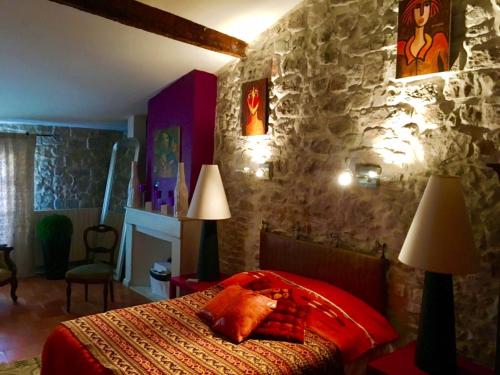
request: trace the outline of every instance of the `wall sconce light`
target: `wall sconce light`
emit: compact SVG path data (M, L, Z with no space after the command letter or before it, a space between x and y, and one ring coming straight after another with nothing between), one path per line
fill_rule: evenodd
M264 163L258 164L254 167L245 166L240 172L244 172L243 173L248 176L253 175L259 179L264 180L270 180L272 176L272 163L270 162L266 162Z
M351 170L349 169L344 169L338 174L337 179L338 184L343 187L346 187L351 185L353 181L353 175Z
M380 184L380 177L382 169L379 165L371 164L355 164L355 173L356 179L359 185L363 187L372 188L377 188Z
M382 169L379 165L371 164L355 164L355 171L354 175L350 168L346 168L341 171L337 176L337 183L342 187L347 187L351 185L355 180L360 187L375 188L380 185L380 178Z

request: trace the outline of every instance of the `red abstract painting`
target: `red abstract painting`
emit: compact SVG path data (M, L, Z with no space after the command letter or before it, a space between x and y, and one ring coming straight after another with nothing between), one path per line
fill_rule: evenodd
M244 83L242 86L242 90L241 109L242 107L241 117L242 135L246 136L257 135L263 135L267 133L267 102L268 98L267 83L267 78Z

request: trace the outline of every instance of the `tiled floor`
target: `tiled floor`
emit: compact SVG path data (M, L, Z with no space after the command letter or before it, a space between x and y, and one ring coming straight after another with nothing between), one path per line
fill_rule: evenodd
M85 315L98 313L102 311L103 305L102 293L103 289L101 285L89 285L89 302L84 302L84 285L73 285L71 313L67 314L65 309L66 299L65 295L66 285L65 280L47 280L41 276L20 280L17 294L19 298L16 306L10 298L10 286L0 287L0 363L29 358L41 354L45 339L59 322ZM109 305L110 309L135 305L148 302L145 298L120 284L115 283L115 302Z

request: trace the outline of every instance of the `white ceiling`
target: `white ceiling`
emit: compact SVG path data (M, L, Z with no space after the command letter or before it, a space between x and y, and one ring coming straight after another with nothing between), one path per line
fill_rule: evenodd
M133 28L65 6L43 0L0 0L0 120L31 120L72 123L108 123L124 121L129 115L146 113L148 99L164 87L189 71L197 69L214 73L234 58L182 43ZM297 5L302 0L141 0L145 3L157 7L249 42Z

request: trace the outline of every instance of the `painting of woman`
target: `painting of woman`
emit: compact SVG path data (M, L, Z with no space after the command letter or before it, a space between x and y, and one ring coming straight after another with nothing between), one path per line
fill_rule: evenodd
M404 0L399 3L398 41L397 46L397 78L408 77L445 71L449 70L449 41L450 7L449 0Z
M244 83L242 89L242 103L241 101L242 111L241 121L242 129L242 134L246 136L255 135L263 135L267 133L267 79L262 79L256 81Z
M169 128L156 131L154 137L154 157L155 155L153 173L156 178L169 178L177 176L177 172L179 157L179 141L180 127L171 127Z

